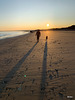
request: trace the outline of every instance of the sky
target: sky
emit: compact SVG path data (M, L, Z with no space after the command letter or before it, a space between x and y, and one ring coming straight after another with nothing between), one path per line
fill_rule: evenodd
M75 0L0 0L0 31L5 30L25 30L38 29L42 29L57 28L64 27L72 25L75 25ZM49 24L49 26L46 25Z

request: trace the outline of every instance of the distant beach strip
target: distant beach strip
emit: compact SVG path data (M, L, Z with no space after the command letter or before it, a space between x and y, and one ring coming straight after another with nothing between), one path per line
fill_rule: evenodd
M22 35L29 34L31 32L29 31L30 32L20 31L3 31L1 32L0 33L0 40L3 39L14 37Z

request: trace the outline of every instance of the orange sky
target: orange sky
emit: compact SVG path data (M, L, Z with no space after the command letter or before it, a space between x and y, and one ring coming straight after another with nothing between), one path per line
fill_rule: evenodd
M75 0L56 0L58 1L54 0L0 0L0 31L9 30L28 30L35 29L33 30L38 29L43 29L58 28L65 27L75 24L75 15L74 11L75 7ZM48 26L47 28L47 24L50 24L49 28Z

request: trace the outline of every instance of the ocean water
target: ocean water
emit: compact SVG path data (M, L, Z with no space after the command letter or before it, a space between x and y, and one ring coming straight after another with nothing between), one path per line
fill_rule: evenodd
M3 31L5 32L0 32L0 40L3 39L7 38L14 37L26 34L30 33L29 32L21 31L9 31L11 32L7 31L9 32L5 31L7 32Z

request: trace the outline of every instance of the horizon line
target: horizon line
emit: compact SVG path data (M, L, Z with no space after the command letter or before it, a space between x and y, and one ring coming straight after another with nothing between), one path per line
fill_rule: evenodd
M47 30L58 29L70 27L75 25L73 24L70 25L65 27L65 26L58 28L60 27L56 28L46 28L42 29L44 28L39 29L41 28L35 29L29 29L17 30L0 30L0 32L3 31L28 31L39 30L37 29L42 30Z

